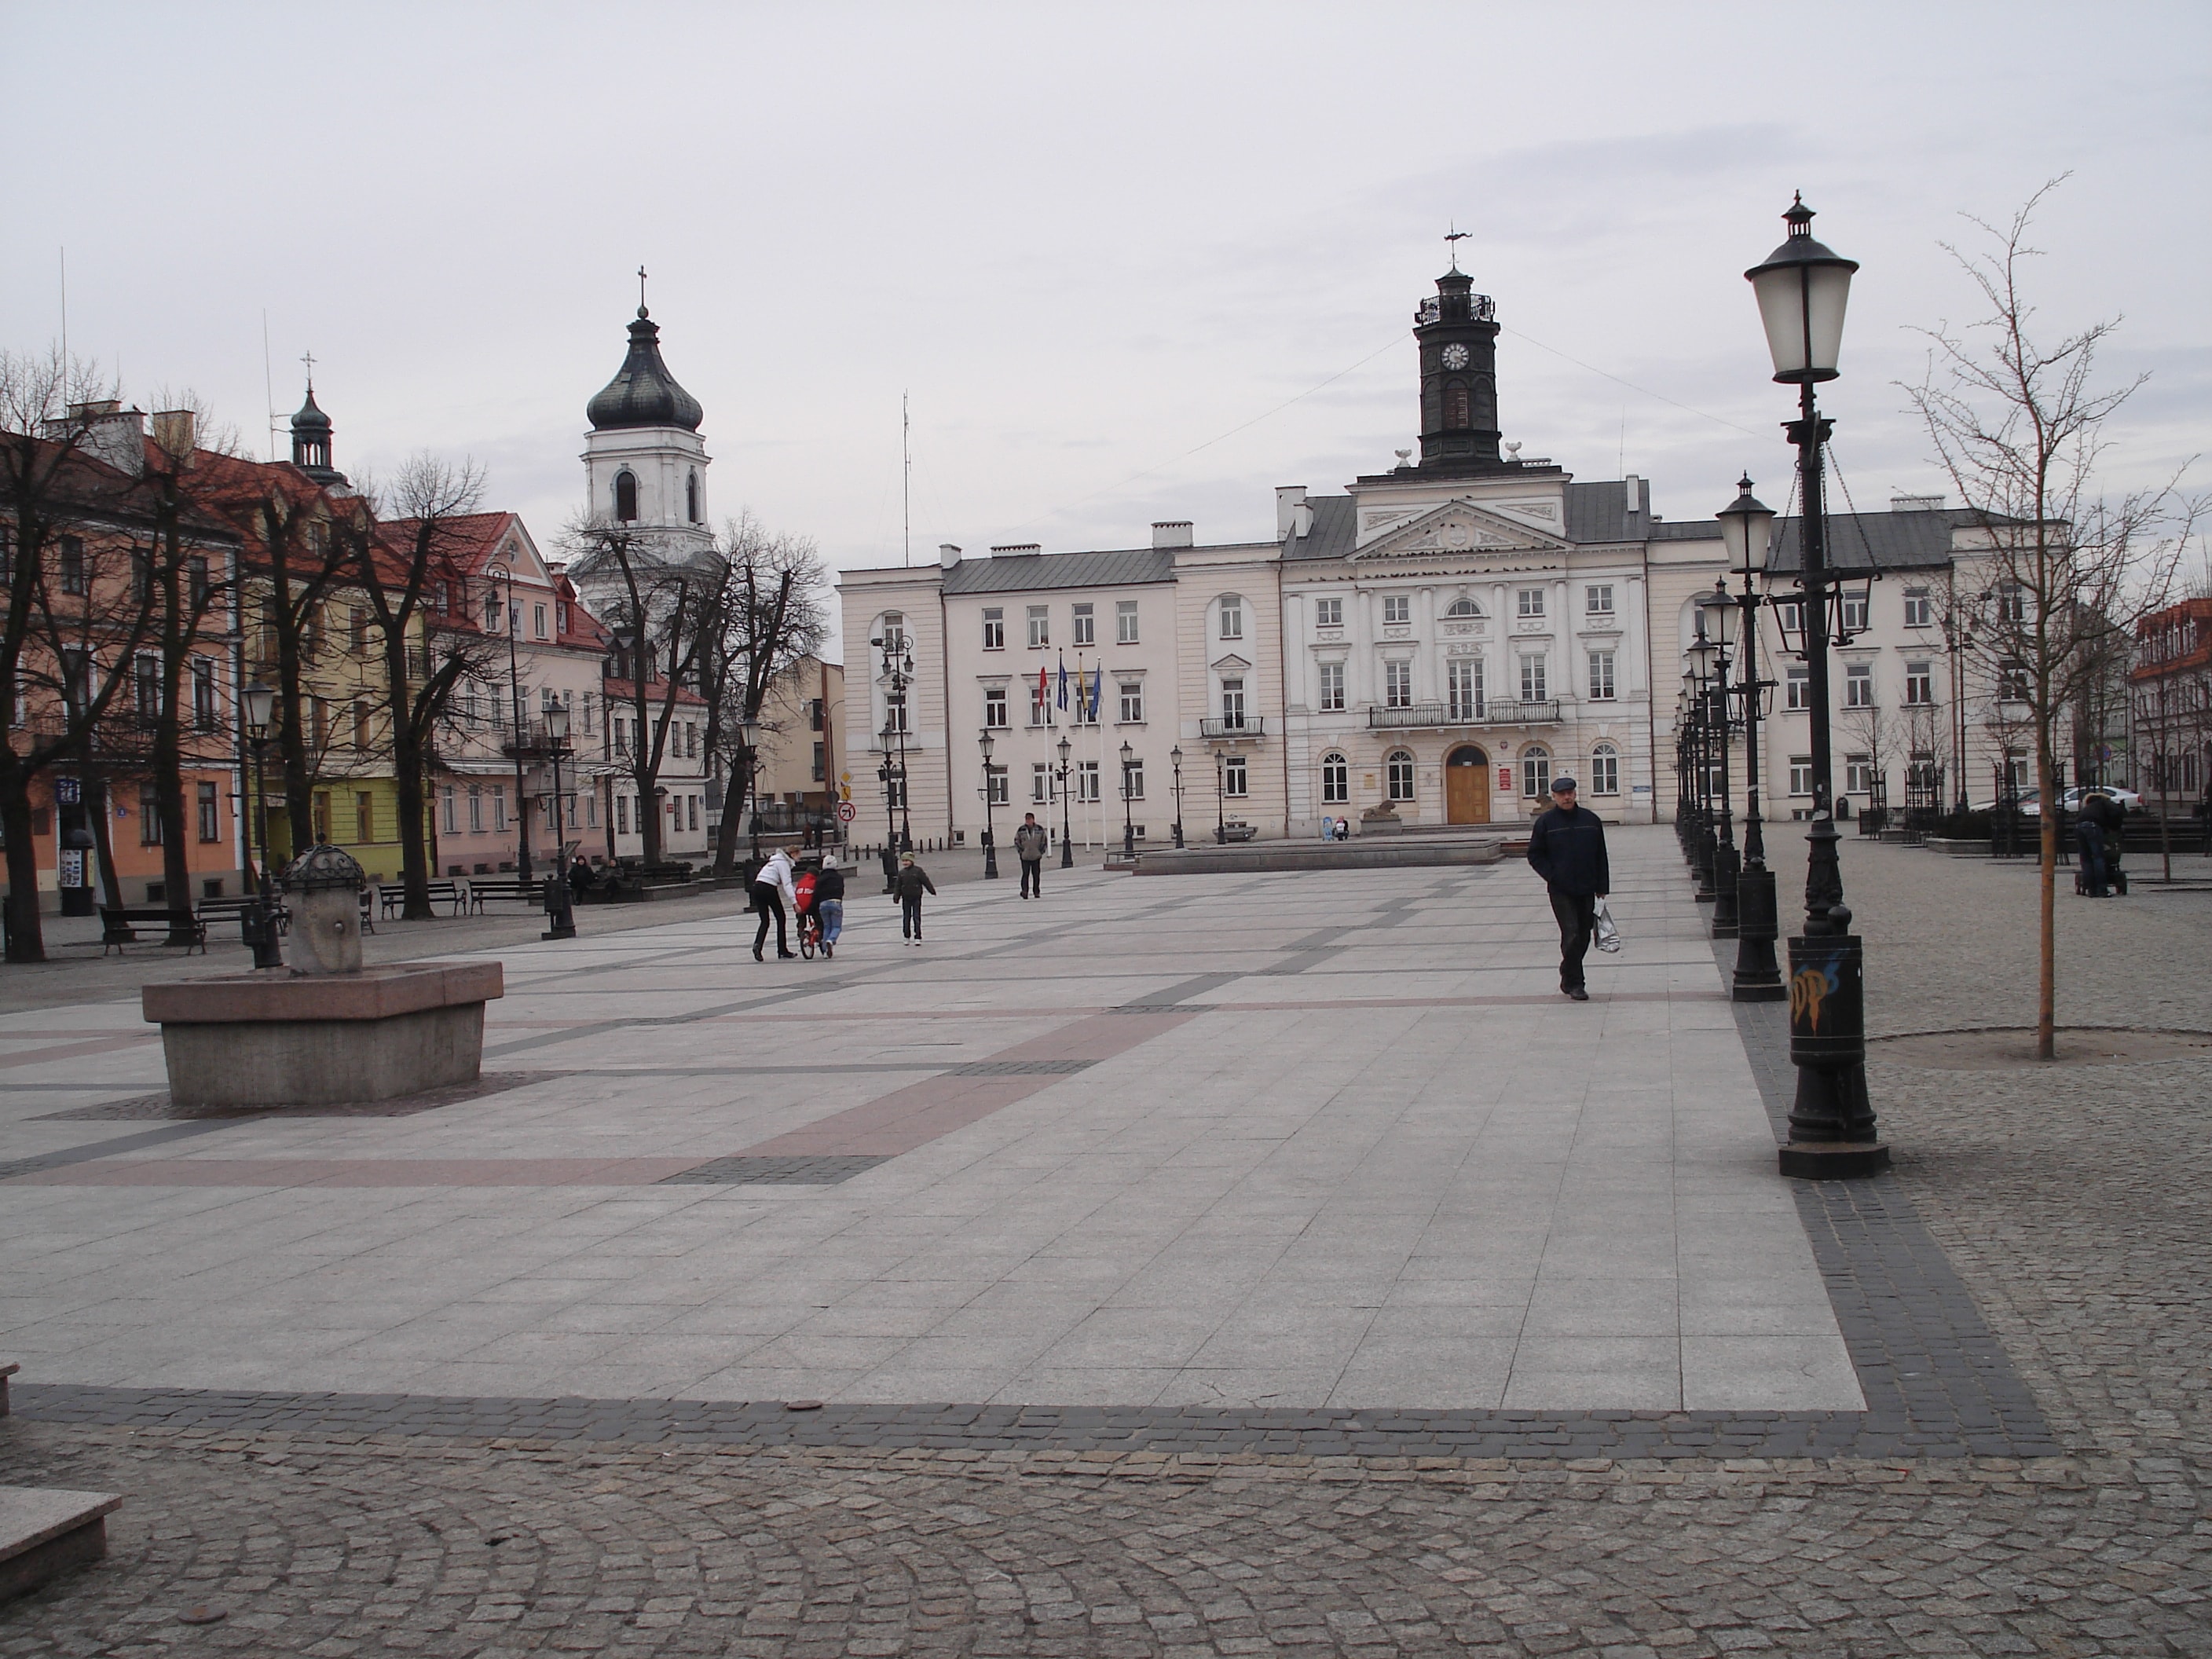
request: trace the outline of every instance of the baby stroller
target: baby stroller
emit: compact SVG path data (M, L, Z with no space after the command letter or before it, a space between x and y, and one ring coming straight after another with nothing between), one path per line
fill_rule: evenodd
M811 960L815 957L822 941L822 925L814 898L817 872L810 868L799 872L794 880L796 921L799 949L803 957Z

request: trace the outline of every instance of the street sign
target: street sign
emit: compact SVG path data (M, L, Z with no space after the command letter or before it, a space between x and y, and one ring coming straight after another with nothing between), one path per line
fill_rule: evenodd
M849 823L854 821L858 815L857 806L850 800L838 802L836 811L838 820L842 823Z
M54 785L54 797L58 805L75 805L82 804L81 781L73 777L57 777Z

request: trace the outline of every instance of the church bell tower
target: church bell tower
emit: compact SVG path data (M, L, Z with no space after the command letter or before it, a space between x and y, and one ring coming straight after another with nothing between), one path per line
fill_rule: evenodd
M1437 295L1423 301L1415 314L1413 331L1419 346L1421 426L1419 468L1423 471L1470 472L1508 470L1500 455L1496 390L1496 342L1498 331L1492 297L1473 292L1472 279L1455 267L1437 280Z

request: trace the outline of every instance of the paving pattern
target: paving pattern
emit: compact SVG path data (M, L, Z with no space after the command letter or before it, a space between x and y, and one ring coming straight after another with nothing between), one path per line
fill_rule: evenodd
M57 1389L0 1428L0 1479L129 1491L107 1565L0 1613L0 1654L1212 1654L1451 1652L1506 1655L2212 1654L2212 1259L2200 1194L2212 1188L2212 1067L2201 1057L2029 1073L1920 1069L1877 1049L1871 1081L1899 1160L1893 1179L1796 1205L1874 1417L1885 1384L1860 1321L1962 1362L1925 1388L1917 1350L1892 1350L1907 1410L1955 1421L2026 1391L2052 1455L1990 1455L1954 1447L1796 1456L1625 1444L1589 1456L1574 1431L1608 1419L1638 1427L1687 1413L1561 1413L1549 1449L1333 1455L1322 1441L1168 1449L1084 1439L1114 1414L1068 1411L1055 1431L989 1446L990 1407L932 1438L854 1443L833 1413L913 1413L914 1403L803 1411L700 1402L709 1425L670 1401L570 1399L494 1422L495 1398L313 1400L168 1389L128 1404L91 1389ZM2004 1021L2021 999L1993 981L2015 876L1968 868L1930 884L1925 854L1850 847L1853 901L1869 934L1871 1017L1878 1031ZM2205 918L2165 897L2064 914L2069 953L2095 968L2062 982L2062 1009L2082 1021L2191 1023L2173 987L2202 970ZM1189 972L1122 1004L1218 1006L1223 987ZM1741 1048L1752 1076L1771 1070L1755 1029ZM210 1603L224 1618L191 1626L178 1615Z

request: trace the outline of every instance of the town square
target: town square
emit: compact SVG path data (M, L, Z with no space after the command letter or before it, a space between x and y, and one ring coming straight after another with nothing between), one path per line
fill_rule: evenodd
M2051 9L1912 19L1993 72L1941 111L1881 9L1829 42L1852 122L1689 112L1731 79L1653 16L1584 6L1580 85L1517 85L1499 50L1557 51L1550 19L1411 10L1430 58L1468 65L1504 127L1382 89L1404 58L1342 12L642 11L617 49L574 15L391 9L296 28L125 8L112 46L119 89L182 65L211 88L210 137L283 115L295 142L266 177L328 182L418 241L340 231L321 272L229 246L272 199L248 170L177 175L179 287L165 307L111 226L154 191L120 133L88 138L75 184L31 184L0 285L0 1655L2212 1655L2211 1343L2212 611L2199 312L2147 227L2202 170L2203 17L2151 5L2081 51L2139 84L2051 122ZM1334 56L1364 132L1290 131L1265 155L1239 128ZM0 8L0 41L58 70L98 56L89 19ZM1744 63L1781 76L1819 29L1729 11Z

